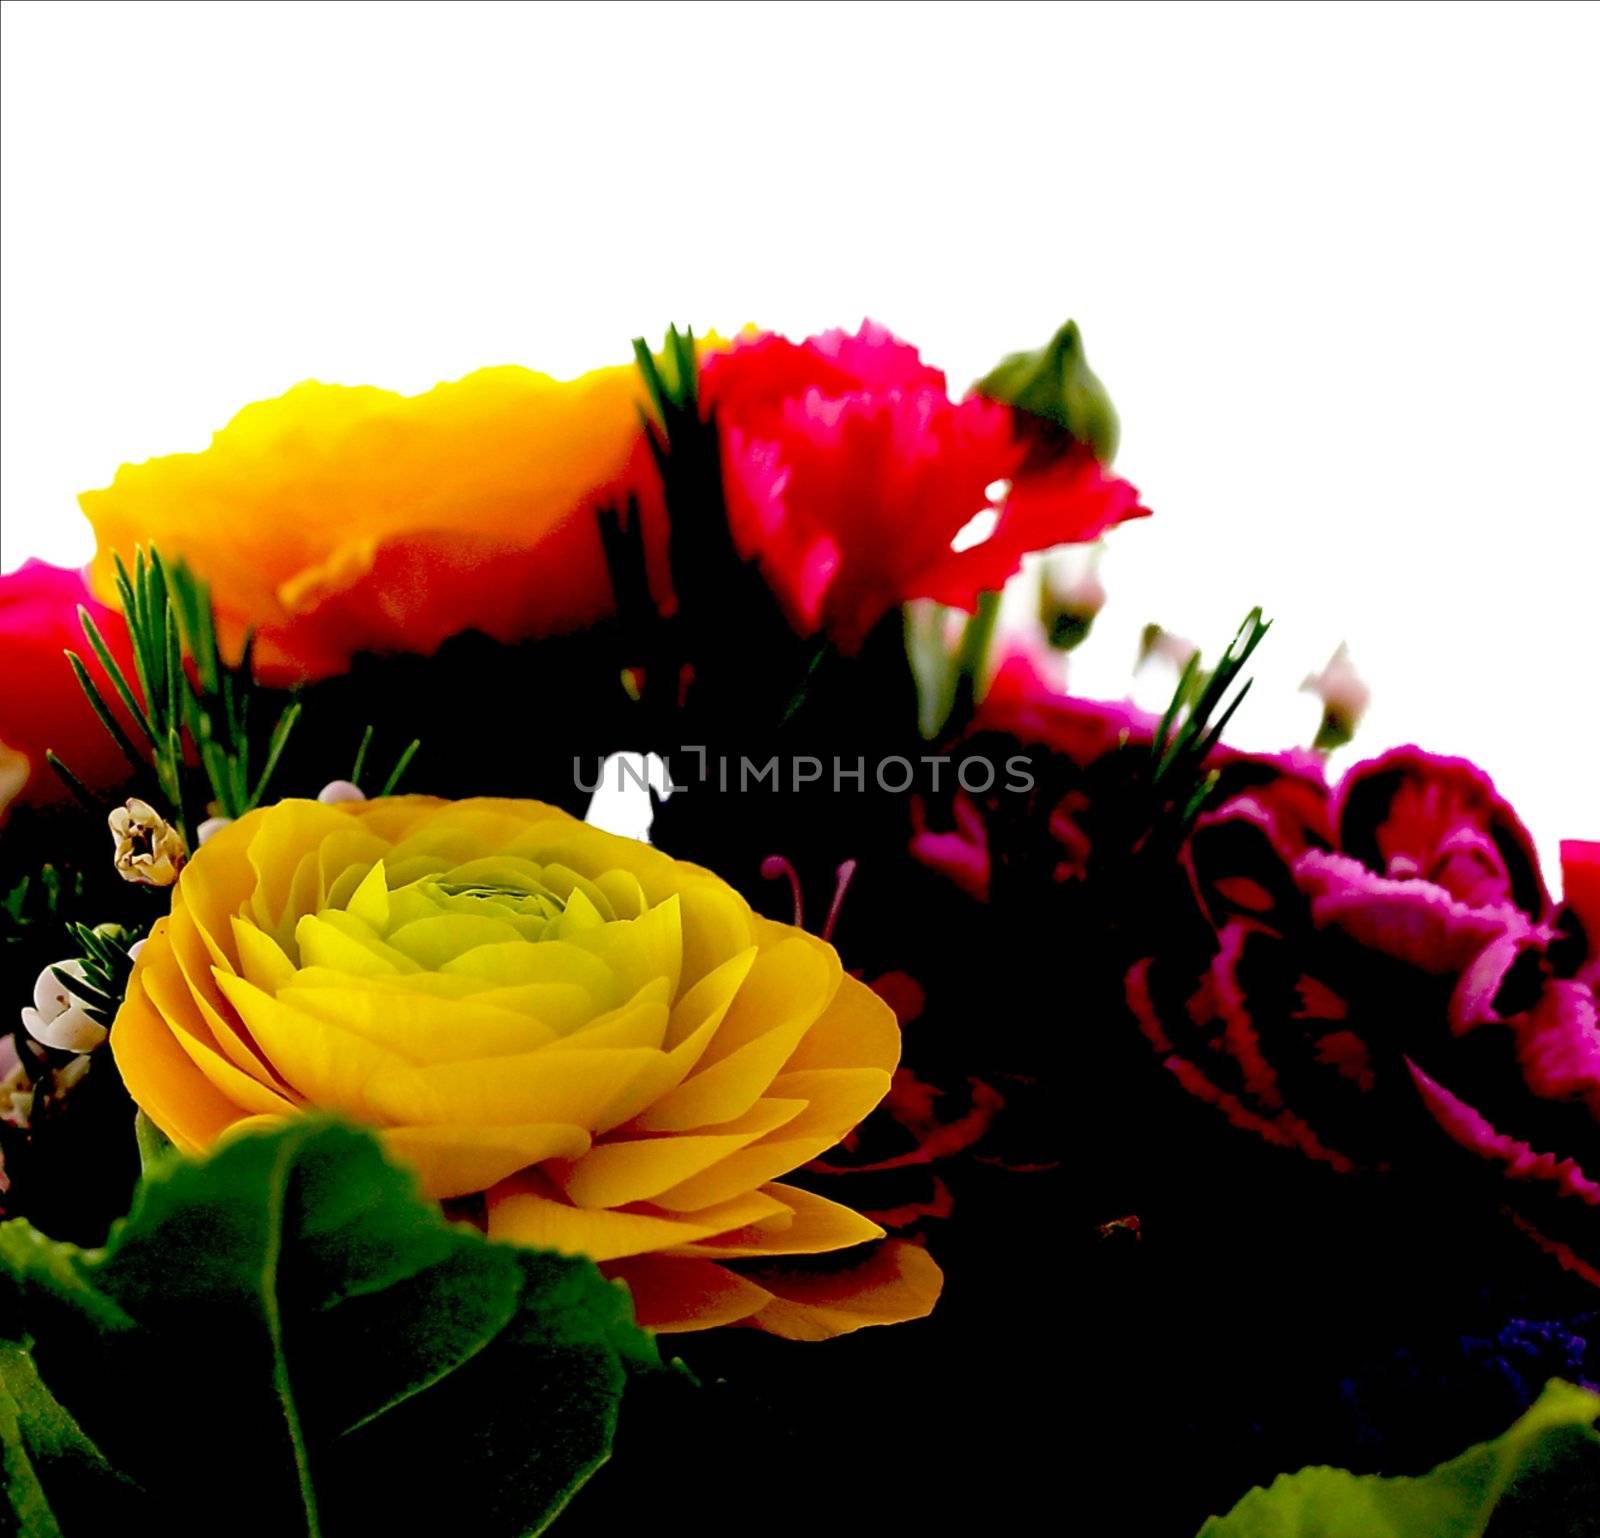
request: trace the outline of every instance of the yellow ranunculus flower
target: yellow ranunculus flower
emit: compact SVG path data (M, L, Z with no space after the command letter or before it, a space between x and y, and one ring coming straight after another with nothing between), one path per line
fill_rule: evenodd
M109 488L84 493L79 502L95 527L98 549L92 572L97 593L114 603L113 552L131 561L135 544L154 544L167 558L184 560L210 584L224 644L233 649L252 626L259 632L258 660L270 677L315 678L343 670L357 650L429 653L451 634L474 628L507 642L576 629L608 614L613 598L593 509L651 489L639 412L644 390L632 364L598 370L566 382L516 366L486 369L416 396L310 382L243 409L201 453L178 454L122 467Z
M209 838L181 873L171 910L141 951L110 1042L133 1099L184 1150L201 1150L230 1129L313 1106L368 1124L438 1199L483 1196L490 1236L590 1256L631 1286L642 1323L666 1330L743 1322L796 1338L814 1338L926 1314L939 1290L939 1270L920 1248L895 1242L856 1252L883 1231L850 1209L778 1180L838 1142L885 1094L900 1051L895 1016L817 937L759 916L716 875L532 801L406 797L333 805L291 800L253 812ZM785 1277L773 1257L852 1250L845 1270Z

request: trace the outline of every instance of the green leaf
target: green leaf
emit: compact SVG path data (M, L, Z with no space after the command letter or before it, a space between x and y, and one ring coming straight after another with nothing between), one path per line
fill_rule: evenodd
M973 388L977 394L1010 406L1056 428L1075 441L1087 445L1100 463L1109 465L1115 456L1120 432L1118 418L1105 387L1089 367L1077 324L1069 320L1042 349L1009 354Z
M1315 1467L1278 1477L1269 1488L1252 1490L1226 1516L1210 1518L1199 1538L1476 1538L1487 1533L1492 1538L1575 1538L1600 1532L1600 1437L1594 1424L1600 1413L1600 1395L1552 1379L1537 1402L1501 1437L1473 1448L1419 1478L1360 1476L1338 1469Z
M156 1162L167 1157L174 1146L164 1133L152 1122L141 1108L136 1113L134 1123L135 1138L142 1172L148 1173Z
M22 1469L11 1504L27 1535L105 1531L67 1521L72 1492L62 1459L43 1460L37 1449L75 1434L79 1460L99 1455L119 1491L142 1490L169 1532L215 1532L227 1527L229 1510L247 1502L250 1531L315 1535L450 1531L509 1538L540 1532L607 1456L627 1374L660 1367L652 1339L633 1324L627 1295L586 1260L501 1246L446 1220L364 1132L307 1117L277 1131L234 1138L204 1163L162 1159L144 1177L130 1213L100 1252L50 1242L21 1220L0 1225L0 1338L36 1365L41 1394L18 1402L4 1429L7 1465Z
M988 688L992 645L1000 609L1000 593L980 593L975 611L966 618L953 649L947 642L946 629L951 610L922 600L903 605L905 653L917 687L919 733L927 740L963 729Z
M5 1477L5 1504L0 1506L0 1532L24 1538L71 1538L74 1533L111 1532L116 1524L149 1516L143 1493L113 1469L41 1382L29 1353L16 1342L0 1341L0 1467Z

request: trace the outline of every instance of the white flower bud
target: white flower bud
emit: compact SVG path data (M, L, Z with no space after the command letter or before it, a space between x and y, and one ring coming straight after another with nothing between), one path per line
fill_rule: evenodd
M1323 718L1314 744L1316 748L1332 749L1343 745L1352 739L1370 703L1371 691L1350 660L1346 645L1341 644L1321 673L1308 676L1301 686L1302 691L1315 695L1323 703Z
M82 1001L55 976L57 970L74 979L86 982L86 972L80 960L70 959L45 968L37 979L34 990L34 1007L21 1010L22 1023L30 1035L46 1047L81 1053L90 1052L107 1038L108 1031L89 1014Z
M1149 624L1142 631L1136 670L1140 669L1153 660L1168 664L1180 674L1200 649L1193 642L1156 624Z
M319 802L330 805L348 802L363 801L367 799L365 793L350 780L336 780L324 786L317 796Z
M44 967L36 980L33 992L33 1007L47 1019L52 1019L68 1010L76 1000L69 987L55 975L59 972L76 981L87 981L87 971L81 959L72 958Z
M155 886L170 886L175 882L188 854L182 835L147 803L137 798L130 798L123 807L116 808L109 815L108 822L115 841L115 868L126 881Z
M1051 557L1041 566L1039 614L1051 645L1059 650L1071 650L1085 638L1106 601L1107 593L1098 573L1100 547L1094 546L1087 553L1075 552Z

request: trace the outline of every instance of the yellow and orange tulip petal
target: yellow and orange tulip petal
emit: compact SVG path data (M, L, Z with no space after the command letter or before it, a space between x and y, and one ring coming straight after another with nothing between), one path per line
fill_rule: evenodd
M430 652L451 635L474 628L505 642L565 632L608 614L613 597L593 511L637 491L648 500L652 483L639 413L644 393L632 364L602 369L566 382L516 366L486 369L416 396L309 382L241 410L202 453L177 454L121 468L110 486L79 498L97 533L93 583L99 596L114 603L113 554L131 562L135 545L154 544L168 559L185 561L211 588L224 646L236 650L248 628L258 631L258 663L276 681L310 679L340 672L358 651Z
M492 1237L590 1256L634 1289L642 1319L662 1331L738 1322L793 1338L818 1338L927 1314L941 1285L937 1266L917 1248L888 1243L870 1219L783 1180L839 1141L885 1095L899 1055L899 1030L889 1008L844 970L825 941L758 916L716 875L533 802L402 797L333 805L293 800L251 813L213 835L182 871L171 909L140 953L110 1043L133 1099L179 1147L197 1152L234 1128L324 1108L368 1125L437 1199L481 1197ZM839 1267L786 1275L786 1257L839 1255Z

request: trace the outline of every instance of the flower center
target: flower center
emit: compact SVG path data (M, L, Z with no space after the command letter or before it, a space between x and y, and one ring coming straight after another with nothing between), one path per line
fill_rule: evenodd
M676 896L652 906L636 878L615 870L592 880L558 863L545 864L518 856L494 856L453 864L431 853L398 852L370 865L356 864L329 882L317 906L293 921L291 942L282 950L290 971L274 979L273 991L286 1003L348 1026L353 986L397 999L409 994L454 1000L457 1016L472 1009L510 1032L508 1040L523 1046L566 1035L625 1005L647 999L663 1019L677 997L683 957L680 906ZM511 1030L516 1017L527 1017L526 1031Z

